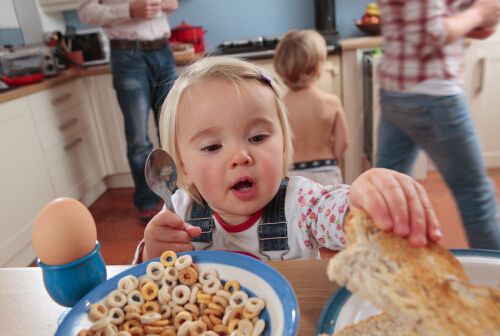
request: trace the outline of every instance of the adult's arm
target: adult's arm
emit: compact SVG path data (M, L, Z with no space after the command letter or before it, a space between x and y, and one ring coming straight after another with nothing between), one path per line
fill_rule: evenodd
M127 22L132 20L130 13L130 4L127 2L115 4L103 4L98 0L78 0L78 14L81 21L89 25L96 26L102 26L104 27Z
M474 37L473 31L478 28L491 28L496 25L500 17L500 2L497 0L477 0L471 7L457 14L443 18L444 20L447 31L446 43L451 43L458 39L471 34Z
M498 20L500 16L500 3L496 0L477 0L466 9L458 13L450 15L446 0L381 0L382 21L384 27L405 20L401 31L394 29L394 34L404 34L406 42L412 45L417 52L422 56L433 53L434 51L463 37L470 33L476 28L493 26ZM394 11L395 6L399 6L400 11ZM391 8L392 5L392 11L386 11L386 8Z
M133 0L129 2L114 4L104 4L97 0L79 0L78 5L78 13L82 21L90 25L105 27L136 20L146 20L154 18L162 8L162 2L157 0ZM176 4L172 4L169 8L173 6Z

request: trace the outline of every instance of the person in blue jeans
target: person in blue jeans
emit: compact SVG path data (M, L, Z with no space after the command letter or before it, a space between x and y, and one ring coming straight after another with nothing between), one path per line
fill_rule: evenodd
M166 15L177 9L178 5L177 0L79 0L78 12L81 20L89 25L102 26L110 40L111 56L110 60L113 80L113 84L124 119L125 133L127 145L127 155L135 186L133 201L140 214L141 219L146 223L159 211L159 199L149 188L146 183L144 170L147 157L153 148L152 142L147 133L149 110L153 109L156 126L161 106L176 77L176 69L174 57L167 39L170 35L170 29Z
M500 2L496 0L451 0L413 0L403 1L381 0L380 5L382 28L384 43L384 55L379 66L381 86L380 98L381 116L378 132L378 148L376 158L377 167L389 168L404 173L410 173L420 148L426 152L441 173L456 199L464 224L470 247L500 250L500 238L499 209L493 184L487 173L476 131L472 122L460 79L463 50L463 37L486 38L492 34L500 17Z

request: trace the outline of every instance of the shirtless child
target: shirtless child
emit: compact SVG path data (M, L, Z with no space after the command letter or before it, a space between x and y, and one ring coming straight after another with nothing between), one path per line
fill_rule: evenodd
M292 30L285 34L278 45L275 53L274 64L276 70L290 90L284 97L284 102L287 108L289 120L293 133L294 163L289 175L300 175L316 181L323 185L330 185L342 183L342 176L338 163L347 147L347 127L341 101L337 96L323 91L314 85L319 78L327 55L326 45L323 37L314 30Z

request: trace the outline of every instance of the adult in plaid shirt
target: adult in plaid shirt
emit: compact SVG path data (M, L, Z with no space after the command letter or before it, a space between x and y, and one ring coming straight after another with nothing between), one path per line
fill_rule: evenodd
M377 166L396 170L405 173L410 173L420 147L428 154L445 179L458 204L471 248L500 249L500 238L499 209L492 181L487 174L476 131L472 123L460 80L463 54L463 36L484 39L492 34L500 17L500 0L379 0L384 44L384 53L379 68L381 90L380 101L382 113L378 133Z

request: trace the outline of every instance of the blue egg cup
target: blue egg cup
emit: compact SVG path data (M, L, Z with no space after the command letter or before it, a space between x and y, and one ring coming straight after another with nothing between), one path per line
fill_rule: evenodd
M95 247L88 255L69 263L61 265L47 265L43 263L37 258L36 263L42 269L44 285L47 291L53 300L62 306L71 307L94 288L106 280L107 277L106 266L100 252L100 245L97 240Z

